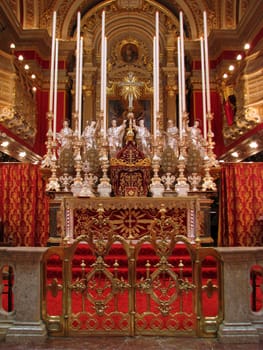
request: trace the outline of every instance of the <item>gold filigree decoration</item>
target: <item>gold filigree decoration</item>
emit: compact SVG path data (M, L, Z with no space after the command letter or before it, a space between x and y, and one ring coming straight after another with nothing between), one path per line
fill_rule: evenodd
M123 277L119 278L121 279L115 277L112 281L112 291L113 295L121 293L123 293L123 292L131 287L131 285L125 281Z
M86 283L86 279L81 279L77 278L69 287L70 289L74 291L78 294L84 293L86 291L87 287Z
M147 167L151 165L151 160L149 158L141 159L135 163L131 163L127 161L120 159L113 158L110 160L111 166L124 166L135 167L139 167L143 166L143 167L147 166Z
M179 298L180 302L180 306L181 312L183 309L183 301L182 303L183 294L188 294L189 291L194 289L197 287L190 282L189 282L187 278L183 279L183 265L181 261L179 265L180 271L180 278L173 270L173 265L168 262L166 257L162 256L159 262L153 267L157 268L150 276L150 268L151 266L147 260L146 267L146 278L142 277L138 283L137 281L136 287L141 293L148 294L155 302L158 306L159 311L161 312L162 316L167 317L171 309L171 305Z
M105 305L105 303L101 300L99 301L95 301L95 308L96 312L99 316L103 316L107 307L107 305Z
M81 278L78 277L74 282L69 285L69 289L73 291L77 294L81 294L82 302L82 310L84 313L85 307L85 299L88 299L93 305L96 312L98 316L103 316L107 307L108 302L115 296L123 292L131 287L129 283L125 281L124 277L118 278L118 271L119 265L116 259L113 265L114 269L114 274L109 271L110 266L106 264L102 256L98 256L95 262L91 266L91 271L85 275L85 271L86 265L83 259L81 264L82 274Z

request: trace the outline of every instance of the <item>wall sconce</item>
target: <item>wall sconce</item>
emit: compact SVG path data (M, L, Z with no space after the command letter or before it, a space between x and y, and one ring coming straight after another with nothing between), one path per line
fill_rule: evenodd
M26 156L26 152L24 151L20 152L19 153L19 157L24 158Z
M1 144L1 146L5 148L8 147L9 143L9 141L3 141Z
M249 147L252 149L256 149L258 147L258 143L256 141L252 141L249 143Z
M244 46L244 50L247 51L250 49L250 44L248 43L247 42Z
M240 157L239 156L238 152L234 151L236 152L232 152L231 155L232 157L236 158Z
M15 46L15 45L16 44L12 43L11 42L10 47L12 55L14 54Z

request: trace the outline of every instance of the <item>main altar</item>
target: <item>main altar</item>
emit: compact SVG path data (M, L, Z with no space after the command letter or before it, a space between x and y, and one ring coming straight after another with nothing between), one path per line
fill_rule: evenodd
M111 232L122 237L128 241L136 241L147 234L150 235L150 228L157 220L166 221L165 232L175 231L176 235L181 235L186 237L191 243L201 245L213 245L213 240L211 236L211 206L214 199L203 196L192 194L185 197L164 197L160 198L144 197L118 197L102 198L96 197L88 198L74 197L71 193L66 194L59 192L55 193L53 191L50 195L50 237L48 243L50 245L58 245L71 244L74 240L83 235L96 234L102 236L104 231L105 238L111 230Z
M52 36L50 106L48 114L47 152L42 161L43 172L47 175L46 191L53 197L50 202L51 234L50 242L57 241L69 243L79 236L102 228L112 230L127 239L135 240L146 233L151 223L159 217L167 219L172 222L177 233L185 236L193 243L212 243L209 231L209 214L212 201L211 194L218 192L213 174L218 165L214 152L210 99L207 50L206 13L204 13L204 43L201 39L202 61L202 75L207 77L203 84L203 107L204 113L202 131L197 120L190 126L186 104L183 21L183 16L180 12L180 35L177 48L178 62L178 117L170 119L164 117L160 104L163 100L160 96L159 29L159 12L155 11L155 31L153 39L153 56L148 65L152 70L145 81L145 70L141 59L143 55L143 47L139 47L136 42L121 41L120 48L122 54L114 64L114 71L108 72L110 59L107 55L107 39L105 34L106 14L104 9L101 14L101 26L100 109L92 119L83 123L82 103L83 77L83 38L80 34L80 14L77 15L75 88L75 110L72 114L72 127L66 119L61 130L57 130L56 120L57 98L56 100L57 62L58 40ZM110 116L110 100L108 95L111 83L115 86L116 98L126 103L121 115ZM145 113L137 114L136 101L149 95L153 103L149 125ZM134 52L137 54L130 60L125 56ZM53 32L56 25L56 13L53 15ZM113 76L115 70L117 75Z

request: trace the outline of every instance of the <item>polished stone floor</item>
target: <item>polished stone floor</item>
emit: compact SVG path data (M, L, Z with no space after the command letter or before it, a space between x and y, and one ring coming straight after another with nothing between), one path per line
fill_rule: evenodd
M39 344L12 344L0 342L0 349L11 350L85 350L141 350L263 350L263 343L257 344L221 344L215 339L209 339L162 337L88 337L83 338L50 338L45 341L45 343Z

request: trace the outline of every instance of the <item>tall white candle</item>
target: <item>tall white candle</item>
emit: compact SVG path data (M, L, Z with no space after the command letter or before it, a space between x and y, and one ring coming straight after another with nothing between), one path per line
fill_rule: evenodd
M181 82L182 78L181 69L181 46L180 37L178 37L177 42L178 60L178 111L179 127L179 131L180 141L182 138L182 86Z
M53 139L55 142L56 138L56 132L57 114L57 94L58 76L58 52L59 42L57 38L55 41L55 56L54 75L54 106L53 125Z
M105 74L104 69L104 65L105 57L104 59L105 53L105 47L104 49L105 43L105 11L103 11L102 14L102 24L101 43L101 94L100 107L101 111L103 111L104 105L104 100L103 102L104 94L104 80Z
M153 41L153 85L154 89L153 94L153 129L154 141L156 138L156 128L157 110L157 97L156 84L157 86L156 79L156 36L154 36Z
M202 83L202 97L203 115L203 136L206 141L207 135L207 125L206 106L206 99L205 80L205 73L204 54L204 50L203 39L201 36L200 41L201 59L201 65Z
M53 101L54 95L53 97L54 85L54 68L55 50L55 45L56 27L56 12L53 12L52 32L52 41L51 54L51 58L50 67L51 65L50 72L50 86L49 105L49 112L52 113L53 109Z
M157 10L156 15L156 112L159 113L159 13Z
M208 48L208 44L207 25L207 15L205 11L203 13L204 31L204 50L205 68L206 87L207 111L207 113L210 113L211 111L210 90L209 71L209 67Z
M79 119L78 126L78 133L79 139L81 136L82 117L82 81L83 63L83 39L81 36L80 43L80 52L79 56L80 60L79 65L79 87L78 91L79 91L78 95L79 95L78 107L78 111L79 115L78 114Z
M104 65L103 70L104 74L103 79L103 112L104 128L103 126L104 132L104 138L106 138L107 128L106 119L107 121L107 110L106 106L107 100L106 94L107 90L107 39L108 38L104 37Z
M183 20L183 14L184 13L180 12L180 43L181 51L180 49L181 55L181 77L182 95L182 111L183 113L186 112L186 105L185 86L185 72L184 53L184 39Z
M77 15L77 32L76 51L76 77L75 96L75 112L78 113L79 103L79 72L80 54L80 12L78 12Z

